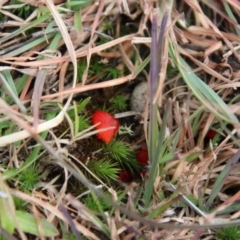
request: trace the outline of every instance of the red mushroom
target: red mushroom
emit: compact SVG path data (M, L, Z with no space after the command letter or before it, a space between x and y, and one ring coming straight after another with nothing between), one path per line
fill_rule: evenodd
M142 165L148 165L149 160L148 157L148 151L144 149L142 149L136 154L136 158L139 164L140 163Z
M216 136L217 132L211 129L207 132L206 137L206 138L211 139L212 139Z
M109 143L116 134L118 131L120 124L118 120L115 117L108 113L104 111L99 110L95 112L94 112L92 116L92 122L94 125L98 123L101 123L95 127L97 130L102 129L109 127L116 127L102 132L97 133L97 137L106 143Z
M131 182L133 178L133 177L131 172L126 170L122 170L119 174L119 179L123 182Z

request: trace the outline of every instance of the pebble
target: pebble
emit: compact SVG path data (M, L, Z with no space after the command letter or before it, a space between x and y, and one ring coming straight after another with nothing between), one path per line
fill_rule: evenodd
M142 82L138 84L134 89L131 96L130 103L131 111L139 112L143 113L144 112L147 101L148 89L148 83L146 82Z

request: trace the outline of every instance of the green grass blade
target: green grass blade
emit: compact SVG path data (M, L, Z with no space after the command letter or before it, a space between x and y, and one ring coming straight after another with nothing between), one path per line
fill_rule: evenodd
M57 34L55 33L51 33L49 34L44 36L38 39L34 40L28 44L21 47L12 51L13 52L10 52L3 56L12 57L13 57L28 51L29 50L42 43L51 38L55 35Z
M76 11L74 14L74 26L76 30L76 31L80 33L82 30L82 18L81 13L80 11Z
M153 15L152 34L151 52L150 69L150 85L149 89L150 95L150 118L148 130L148 151L150 164L151 166L148 181L147 179L146 187L144 191L144 200L145 206L149 206L151 198L153 189L153 185L155 177L157 173L157 160L154 158L157 145L158 136L158 132L157 111L157 105L153 100L155 96L158 83L158 79L159 69L157 65L158 60L157 51L157 47L159 39L158 40L157 33L157 15Z
M214 209L213 211L217 213L215 214L219 215L232 213L237 212L238 212L240 208L240 203L238 203L236 202L229 206L226 205L226 208L220 211L216 212L216 210Z
M55 35L53 39L49 45L47 49L49 49L53 50L57 49L58 45L62 38L62 36L60 32L56 32L58 33L55 33Z
M146 66L149 62L150 60L150 55L145 59L143 59L145 60L141 62L134 70L133 74L133 78L136 78L141 71L142 73L142 71Z
M169 51L170 55L179 71L183 79L198 100L211 112L217 117L231 123L239 123L238 119L223 100L205 83L195 74L185 60L175 51L172 43L170 43L169 47Z
M46 14L40 17L33 21L29 24L20 28L14 32L13 32L10 34L4 37L0 38L0 44L1 44L8 41L13 38L20 34L24 33L26 31L35 27L39 24L44 22L50 18L51 16L51 14L49 13Z
M224 7L226 12L230 18L234 21L236 25L234 25L235 30L238 35L239 37L240 35L240 29L238 27L238 21L235 17L230 7L229 6L229 5L226 0L223 0L222 3Z
M53 29L53 28L55 25L55 21L51 21L46 28L44 32L45 32L45 34L51 33ZM51 43L52 45L52 42Z
M161 129L159 135L158 143L154 158L159 160L157 162L158 164L161 160L161 158L163 155L168 145L169 147L170 139L170 138L164 143L165 136L166 132L167 124L167 120L169 115L168 113L170 112L166 112L164 115L163 120L161 127ZM160 169L161 174L162 173L162 169ZM161 167L164 165L160 164Z
M9 233L12 234L14 230L15 226L14 220L13 218L15 210L13 201L10 193L8 187L4 181L1 175L0 176L0 226ZM1 236L1 231L0 234L0 239L2 239Z
M4 179L6 180L12 178L17 175L22 171L29 167L32 164L40 157L46 152L44 151L43 150L40 154L40 151L42 147L39 145L40 146L36 146L29 155L26 160L19 169L10 169L6 171L2 174ZM47 120L55 118L56 112L52 112L54 113L49 113L46 118ZM48 133L47 131L44 132L39 135L44 139L47 137Z
M27 212L25 212L17 210L16 213L16 218L18 222L19 226L23 232L29 233L34 235L39 236L39 226L40 224L43 236L48 237L54 237L58 235L59 234L58 231L54 225L46 220L42 218L37 220L36 219L33 215Z
M69 8L73 11L78 11L85 6L91 3L93 1L91 0L83 0L81 1L71 0L63 4L63 6Z
M20 78L19 78L14 81L17 92L18 95L21 91L22 91L26 84L29 77L27 74L22 75Z
M19 107L22 112L26 112L26 108L25 107L19 99L18 96L15 84L9 71L7 70L5 70L2 75L0 72L0 78L2 82L4 87L9 94L13 100Z
M240 150L238 150L231 159L228 160L228 162L225 167L219 175L214 185L213 185L211 193L209 198L206 204L206 207L209 208L220 191L224 184L231 170L234 168L238 161L240 157Z

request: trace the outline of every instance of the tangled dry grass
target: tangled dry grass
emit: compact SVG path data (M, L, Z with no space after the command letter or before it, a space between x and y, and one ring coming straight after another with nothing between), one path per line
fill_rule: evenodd
M240 4L237 0L215 1L188 1L106 0L74 2L44 0L39 2L23 0L19 1L5 1L1 3L0 66L1 89L0 94L1 128L0 147L1 152L0 169L0 239L110 239L240 239L238 227L230 229L230 234L218 229L240 225L239 184L239 113L239 72L240 68L239 45L239 16ZM76 119L71 118L69 111L82 110L89 119L93 110L110 102L110 97L122 93L128 99L125 113L117 113L127 116L123 123L139 125L139 134L134 137L124 137L128 149L135 150L147 145L150 161L149 170L145 177L127 183L103 179L88 167L89 157L98 161L97 156L105 148L93 137L97 132L92 125L81 131L76 130ZM129 99L134 87L141 81L148 81L148 97L144 113L135 113L130 111ZM132 114L141 115L141 121L133 119ZM109 72L109 68L118 70L117 76ZM80 105L75 104L81 98ZM37 182L31 187L36 178ZM235 233L236 237L229 238Z

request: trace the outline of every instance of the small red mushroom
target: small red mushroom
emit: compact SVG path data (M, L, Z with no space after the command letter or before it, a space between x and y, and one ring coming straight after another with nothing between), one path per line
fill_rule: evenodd
M109 127L115 127L115 128L101 132L97 133L97 137L106 143L109 143L116 134L118 132L120 124L118 120L113 116L105 111L98 110L92 114L92 122L94 125L98 123L101 123L95 127L97 130L102 129Z
M206 137L206 138L211 139L212 139L216 136L217 132L211 129L207 132Z
M140 163L142 165L148 165L149 160L148 157L148 151L144 149L142 149L136 154L136 158L139 164Z
M131 182L133 178L133 177L131 172L126 170L122 170L119 174L119 179L123 182Z

